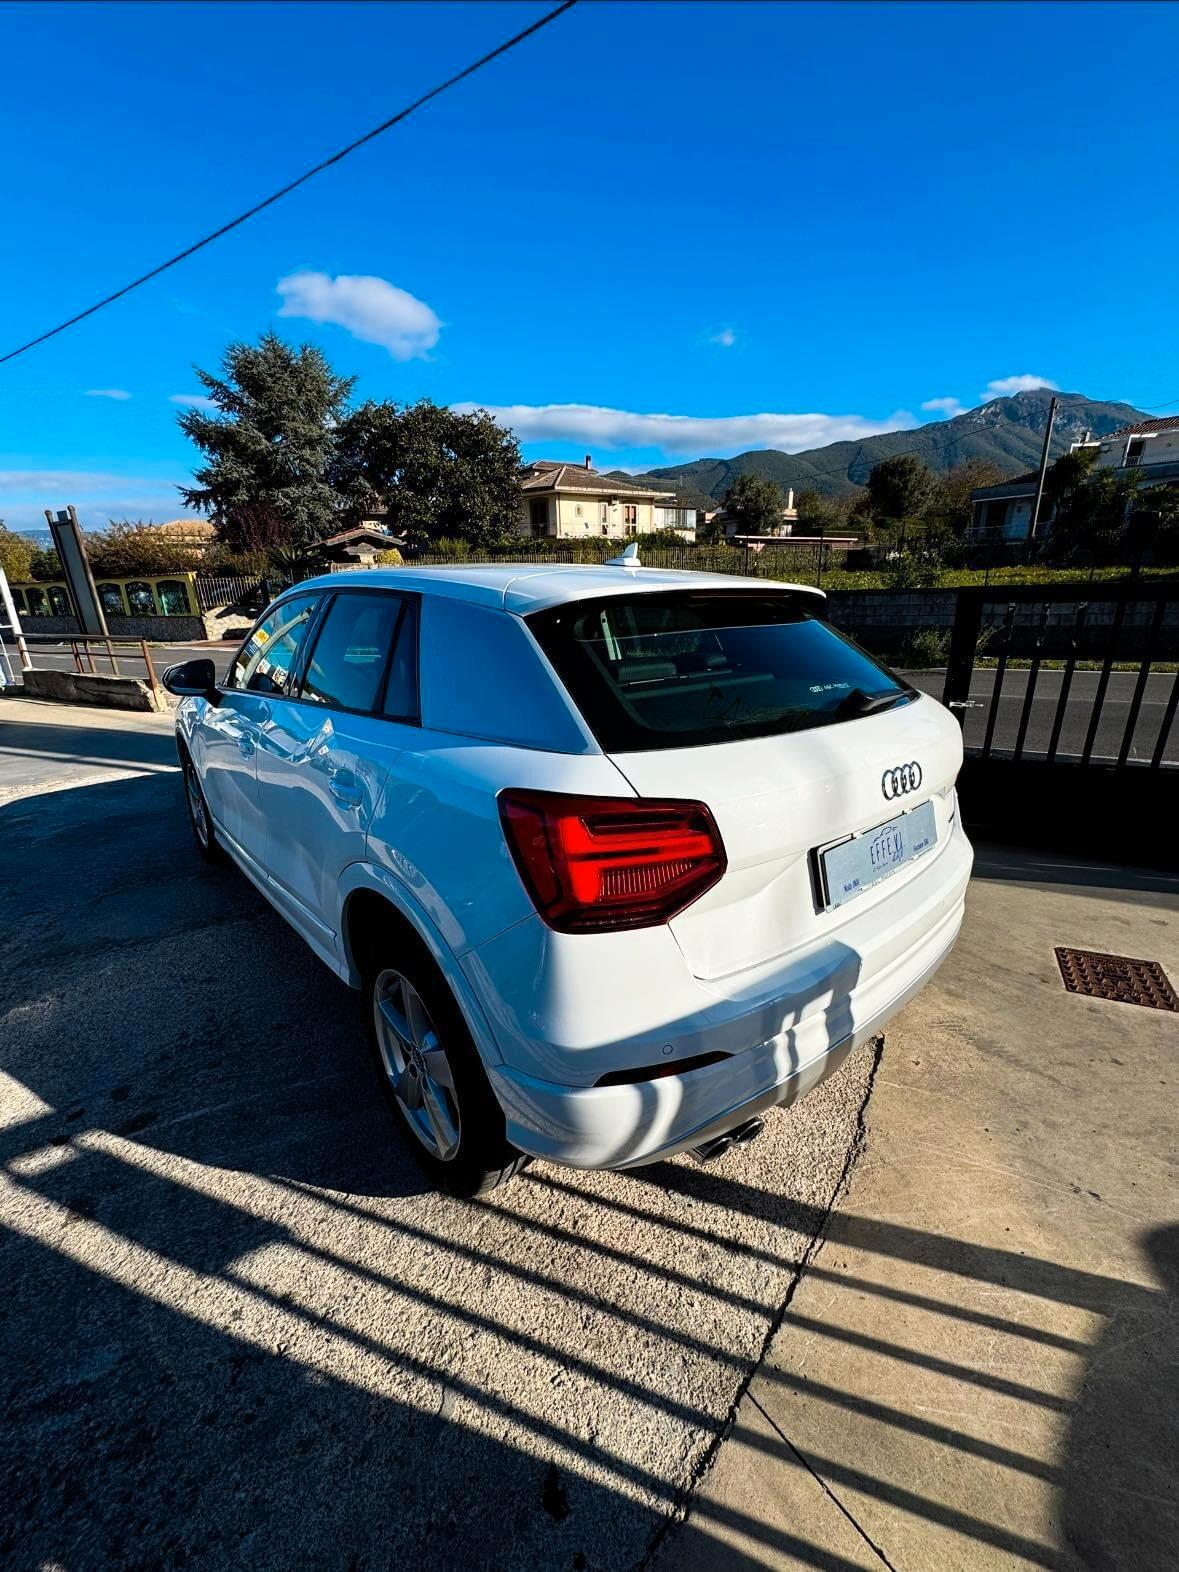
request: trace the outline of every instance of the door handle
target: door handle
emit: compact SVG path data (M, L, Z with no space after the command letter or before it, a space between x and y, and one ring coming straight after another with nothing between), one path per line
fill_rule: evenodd
M359 785L339 776L333 776L329 779L328 788L332 795L344 806L350 808L359 808L363 801L363 791Z

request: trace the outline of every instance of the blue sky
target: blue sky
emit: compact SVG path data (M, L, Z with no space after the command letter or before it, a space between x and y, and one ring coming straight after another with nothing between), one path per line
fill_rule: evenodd
M241 229L86 323L0 368L0 515L19 528L71 500L92 527L112 516L172 517L194 454L175 428L176 401L198 392L191 365L214 368L226 343L270 328L319 345L364 395L509 409L528 453L632 467L767 446L795 448L941 417L1023 377L1154 408L1179 398L1174 313L1152 307L1156 286L1168 297L1179 245L1174 61L1179 55L1177 6L698 4L584 3L513 53ZM543 12L545 5L94 5L0 5L5 79L0 114L0 352L16 345L187 244Z

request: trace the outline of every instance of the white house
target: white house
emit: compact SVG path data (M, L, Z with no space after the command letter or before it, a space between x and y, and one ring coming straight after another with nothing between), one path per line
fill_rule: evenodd
M1076 446L1097 447L1096 468L1132 468L1140 471L1140 483L1149 485L1179 479L1179 416L1145 418L1105 436Z
M1072 444L1071 451L1096 449L1095 468L1137 470L1139 485L1179 484L1179 416L1148 417L1101 437L1086 437ZM979 488L972 492L973 516L968 537L1020 541L1028 538L1038 481L1038 471L1032 471L996 485ZM1045 494L1037 524L1037 535L1049 533L1053 514L1053 503Z
M656 507L674 506L674 495L603 476L593 469L588 454L583 465L541 460L525 465L521 478L522 508L519 525L521 535L577 540L593 535L615 538L647 534L659 526L655 518Z

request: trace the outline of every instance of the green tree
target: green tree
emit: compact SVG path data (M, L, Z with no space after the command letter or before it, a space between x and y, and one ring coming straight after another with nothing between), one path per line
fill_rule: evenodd
M268 535L266 546L277 552L294 553L333 532L342 502L329 481L339 427L346 418L354 379L337 377L318 348L305 344L296 349L269 332L255 346L233 342L224 353L220 377L193 368L216 412L191 407L178 417L178 425L208 460L195 474L196 486L180 490L186 505L210 516L222 540L233 551L255 552L259 533ZM260 529L258 509L265 515L265 529Z
M410 406L367 401L343 420L337 433L332 480L354 518L381 511L391 529L418 546L455 539L483 549L517 535L521 508L519 446L514 436L481 410L461 414L425 400Z
M1000 466L988 460L971 459L951 469L937 480L931 507L954 535L962 536L970 524L973 516L972 492L976 489L1001 483L1005 477Z
M726 495L724 504L726 512L736 521L739 534L771 534L780 530L783 522L782 516L785 499L779 487L771 480L753 473L744 473L739 476Z
M159 574L192 570L201 562L200 552L191 546L177 540L149 522L111 521L106 531L86 536L87 554L94 574L108 577L124 577L140 574Z
M870 472L867 484L868 503L873 517L879 521L897 521L910 519L921 514L932 501L935 493L935 479L927 464L915 454L899 454L878 462Z
M55 548L38 548L34 546L32 555L31 570L32 579L42 582L64 579L61 561Z
M1095 467L1095 449L1066 452L1050 467L1045 480L1045 495L1055 506L1050 532L1055 550L1063 556L1086 561L1115 559L1128 551L1127 523L1137 498L1139 476L1137 470ZM1041 504L1041 519L1048 509Z
M10 582L18 582L28 580L32 575L32 567L35 548L31 541L0 524L0 564Z

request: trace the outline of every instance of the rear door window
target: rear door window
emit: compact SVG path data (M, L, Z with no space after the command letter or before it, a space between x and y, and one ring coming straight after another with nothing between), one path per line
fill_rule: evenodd
M338 709L371 712L376 705L402 603L401 598L391 594L342 593L335 596L317 632L300 688L302 700Z
M807 597L787 593L690 590L645 593L576 602L532 615L528 624L606 752L627 752L704 745L747 737L799 731L844 720L911 699L915 692L807 609Z

